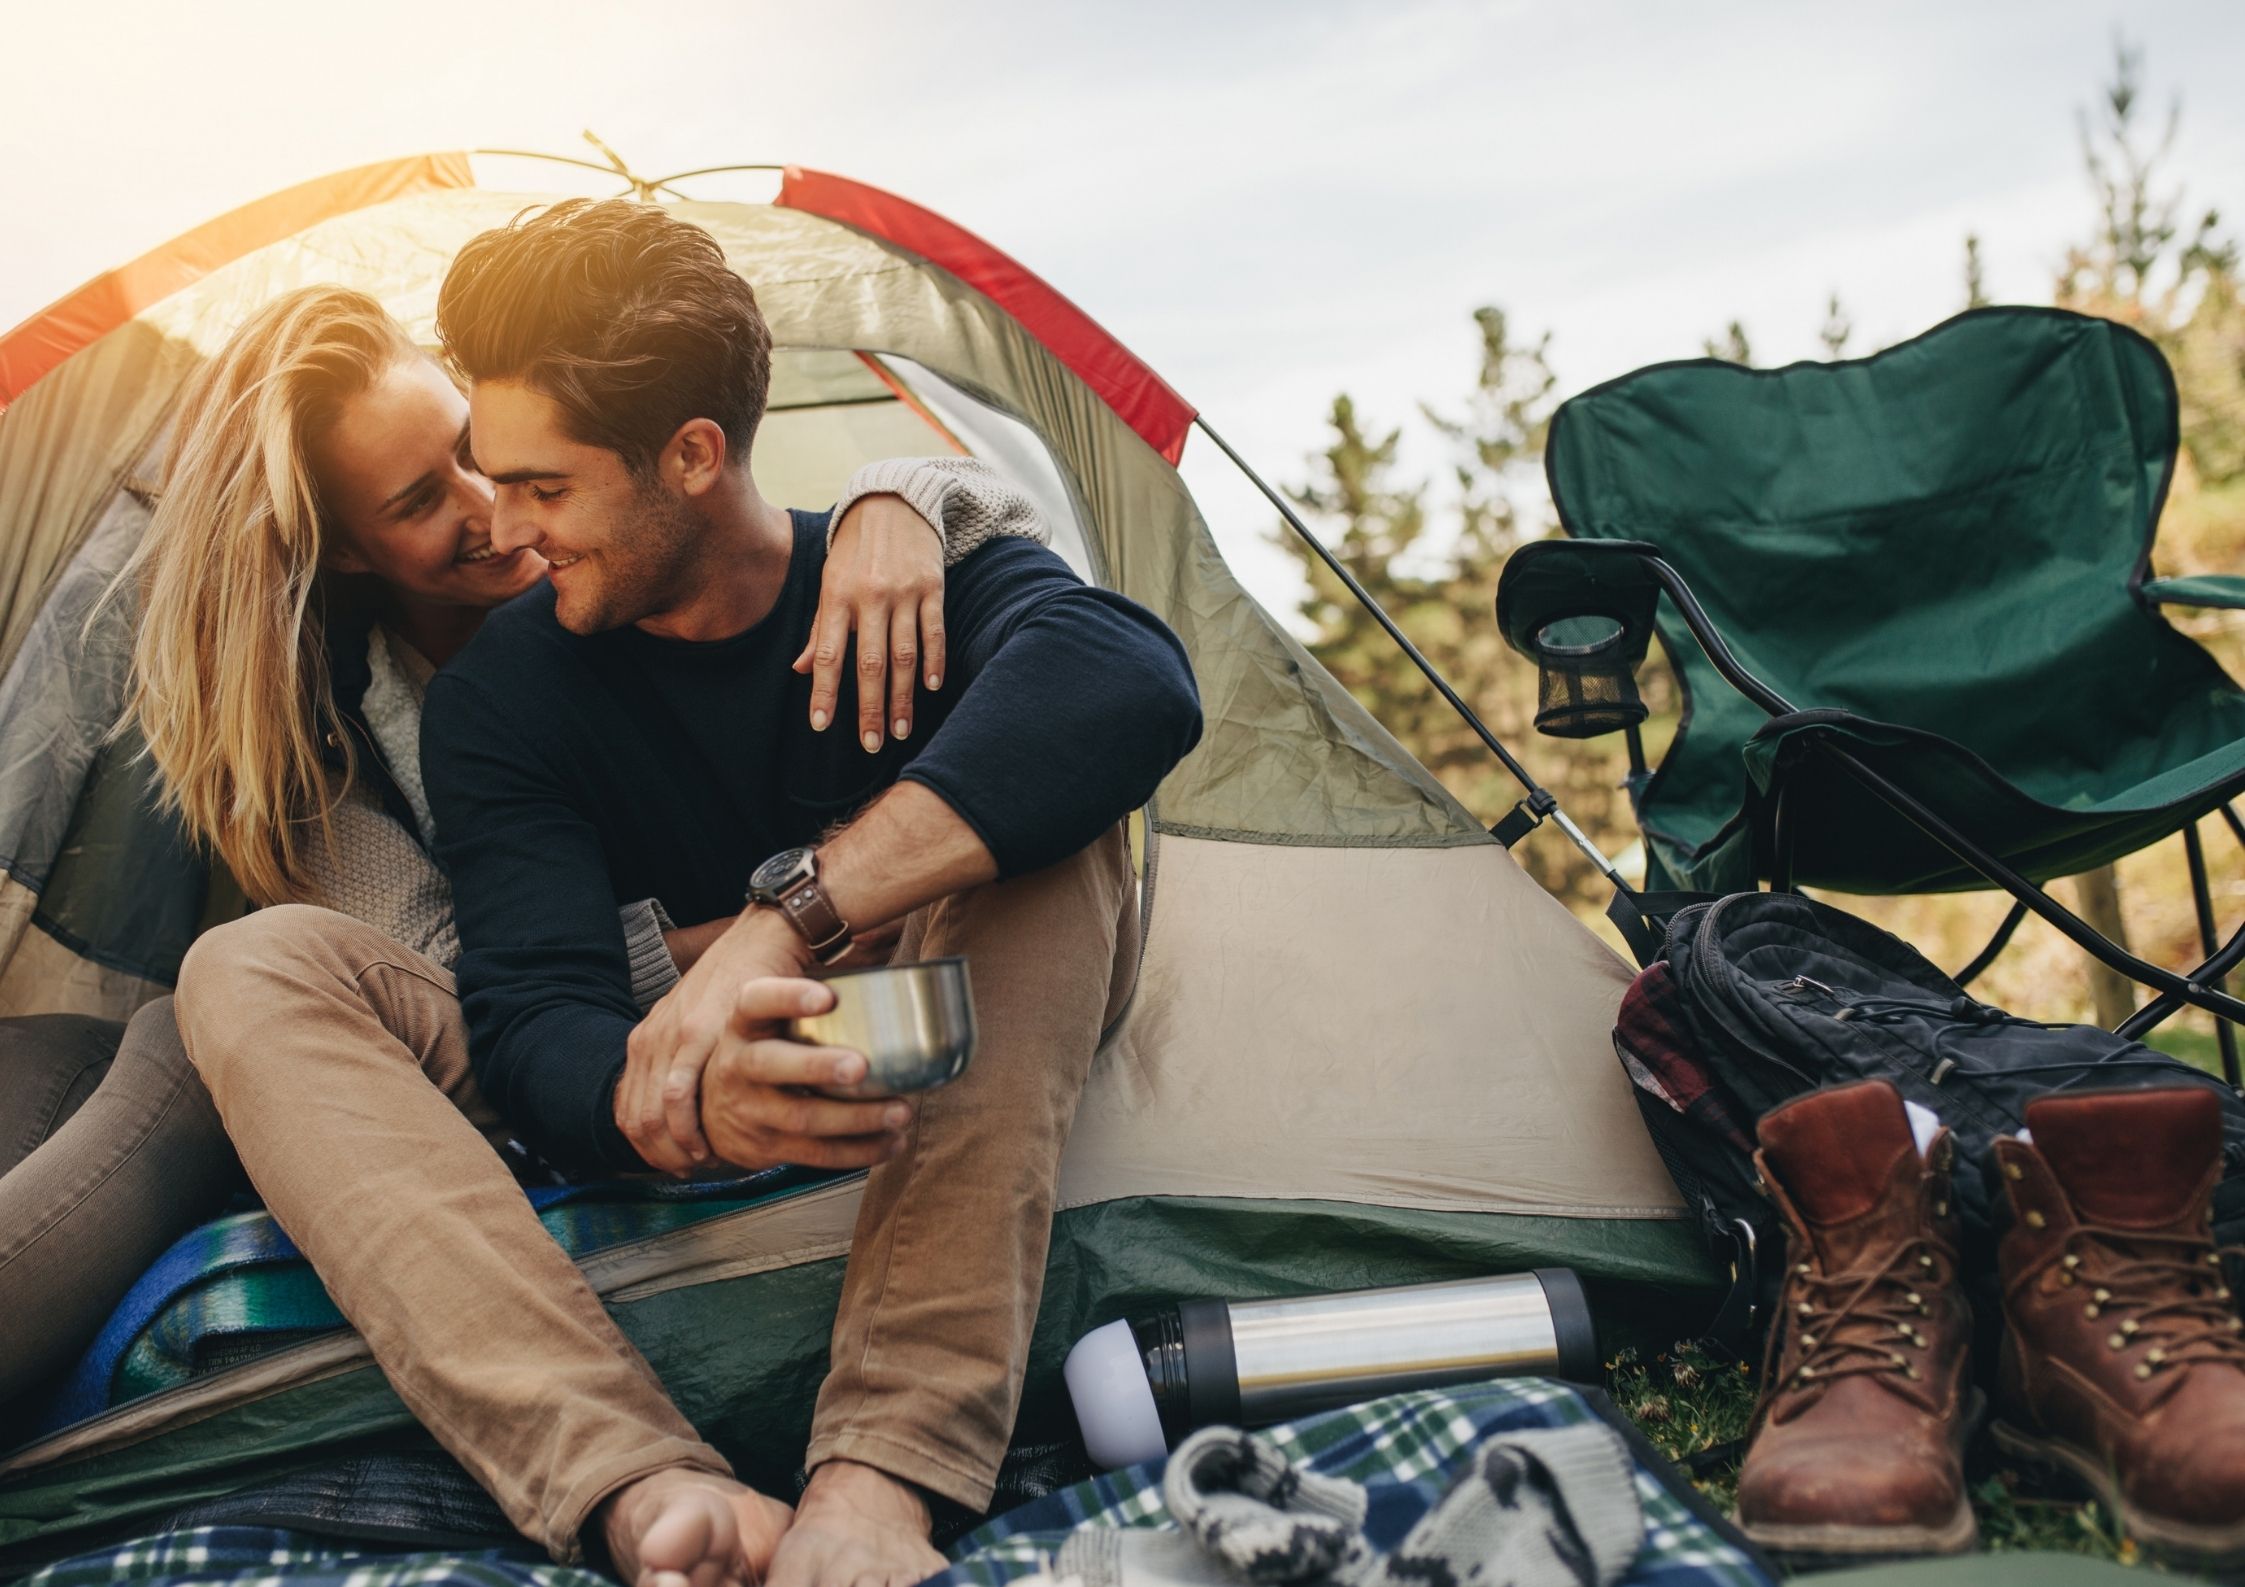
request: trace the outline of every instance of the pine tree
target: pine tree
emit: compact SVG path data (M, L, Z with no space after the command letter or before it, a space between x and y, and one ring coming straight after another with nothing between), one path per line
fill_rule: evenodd
M1481 353L1476 380L1454 413L1427 406L1421 412L1453 449L1452 496L1436 509L1431 485L1396 478L1400 431L1368 426L1352 398L1337 396L1330 411L1328 444L1310 459L1310 479L1287 489L1340 560L1501 739L1550 786L1573 817L1620 850L1636 841L1620 788L1627 757L1619 739L1555 744L1534 735L1535 667L1504 645L1492 607L1504 558L1518 545L1550 533L1553 525L1539 471L1556 387L1545 337L1517 346L1503 311L1485 307L1474 315ZM1298 609L1310 631L1309 649L1474 813L1492 824L1522 797L1518 785L1327 568L1282 524L1274 537L1298 559L1310 586ZM1606 887L1563 839L1548 831L1531 837L1512 851L1538 883L1577 906L1603 908ZM1662 678L1653 678L1648 699L1669 699Z
M2198 571L2231 570L2245 554L2245 304L2240 304L2239 245L2223 231L2219 210L2207 208L2187 233L2177 220L2186 210L2186 193L2165 183L2161 169L2179 129L2180 100L2173 101L2156 141L2142 127L2142 52L2116 40L2113 77L2103 90L2096 112L2079 117L2084 167L2097 201L2097 228L2088 241L2069 250L2053 294L2058 305L2128 323L2158 344L2176 373L2185 464L2174 483L2160 545L2168 563Z
M2212 208L2202 214L2187 244L2173 253L2185 197L2180 189L2164 190L2155 180L2155 168L2171 153L2180 125L2180 95L2171 100L2162 130L2148 145L2140 119L2143 52L2116 38L2114 73L2095 112L2079 112L2077 123L2083 161L2100 206L2100 233L2088 246L2071 250L2059 287L2059 298L2139 305L2174 316L2178 294L2188 292L2201 273L2231 273L2238 262L2235 246L2219 237L2220 217ZM2154 277L2162 278L2162 291L2154 298Z
M1980 239L1977 233L1968 233L1964 240L1964 253L1963 272L1965 291L1964 307L1968 310L1988 306L1992 300L1987 296L1984 286Z
M1847 343L1852 334L1853 326L1843 310L1838 293L1835 289L1829 296L1826 319L1819 332L1819 340L1825 349L1828 359L1835 360L1843 357Z
M1705 338L1701 344L1705 356L1749 367L1753 367L1754 359L1749 339L1741 321L1733 318L1721 338Z

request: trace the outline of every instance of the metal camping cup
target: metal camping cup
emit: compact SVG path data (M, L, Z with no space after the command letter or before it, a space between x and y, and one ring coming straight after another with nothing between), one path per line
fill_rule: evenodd
M867 1075L855 1085L822 1088L827 1095L848 1098L877 1098L930 1089L954 1079L966 1066L975 1048L976 1028L966 959L946 957L913 964L844 972L825 979L835 995L835 1005L829 1012L795 1019L792 1034L801 1042L862 1052L868 1063Z

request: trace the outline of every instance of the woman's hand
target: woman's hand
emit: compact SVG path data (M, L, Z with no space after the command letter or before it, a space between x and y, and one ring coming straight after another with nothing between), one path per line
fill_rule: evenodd
M858 499L844 515L831 541L810 641L792 666L814 677L809 717L814 730L822 731L836 718L839 684L851 632L857 634L858 739L868 753L878 752L889 732L900 740L910 736L915 685L922 676L931 691L940 688L946 662L943 623L943 542L939 533L899 496L878 493Z

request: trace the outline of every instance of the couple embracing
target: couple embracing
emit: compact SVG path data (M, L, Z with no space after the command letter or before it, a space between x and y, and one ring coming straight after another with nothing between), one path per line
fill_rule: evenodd
M1198 738L1199 709L1182 647L1150 613L1079 580L1047 548L1028 500L971 461L891 461L861 470L831 514L787 510L759 496L747 460L770 386L770 340L750 290L708 235L650 205L566 202L472 240L452 266L437 307L445 373L368 299L327 287L292 293L246 325L189 390L155 522L134 566L142 611L130 702L167 800L264 907L197 940L176 990L121 1028L59 1016L4 1022L5 1072L32 1078L0 1101L0 1363L0 1401L67 1361L148 1258L247 1179L310 1260L405 1402L528 1534L562 1559L603 1550L627 1583L828 1587L913 1581L943 1564L927 1543L929 1496L985 1506L1014 1417L1045 1260L1060 1153L1099 1037L1127 1001L1137 961L1136 891L1123 822ZM511 1139L577 1178L782 1164L869 1169L797 1506L749 1490L694 1432L534 1215L499 1147ZM954 954L972 963L982 1041L962 1079L915 1100L835 1101L812 1092L862 1075L862 1056L788 1040L787 1021L829 1006L820 967ZM855 723L838 687L854 637Z

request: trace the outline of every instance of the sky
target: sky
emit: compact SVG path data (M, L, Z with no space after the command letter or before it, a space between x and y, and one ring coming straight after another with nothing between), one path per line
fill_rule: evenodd
M1524 333L1548 332L1563 390L1579 389L1648 362L1687 355L1738 317L1764 361L1815 356L1828 293L1839 292L1862 350L1923 330L1960 306L1962 237L1981 235L1988 289L1999 300L2046 301L2066 244L2092 222L2074 123L2108 75L2116 30L2143 48L2154 111L2179 93L2185 109L2170 171L2194 204L2245 213L2245 6L2230 0L1857 1L1511 0L945 0L699 0L403 0L325 7L267 0L0 0L12 69L0 145L0 325L11 324L89 276L236 204L323 172L419 150L505 146L583 155L590 127L644 174L739 160L811 164L897 191L986 236L1054 283L1151 364L1270 478L1301 479L1335 392L1347 390L1372 422L1406 427L1405 466L1436 475L1445 458L1417 403L1453 404L1473 379L1475 307L1500 304ZM1186 463L1229 559L1268 606L1291 604L1290 564L1261 539L1273 518L1194 444Z

